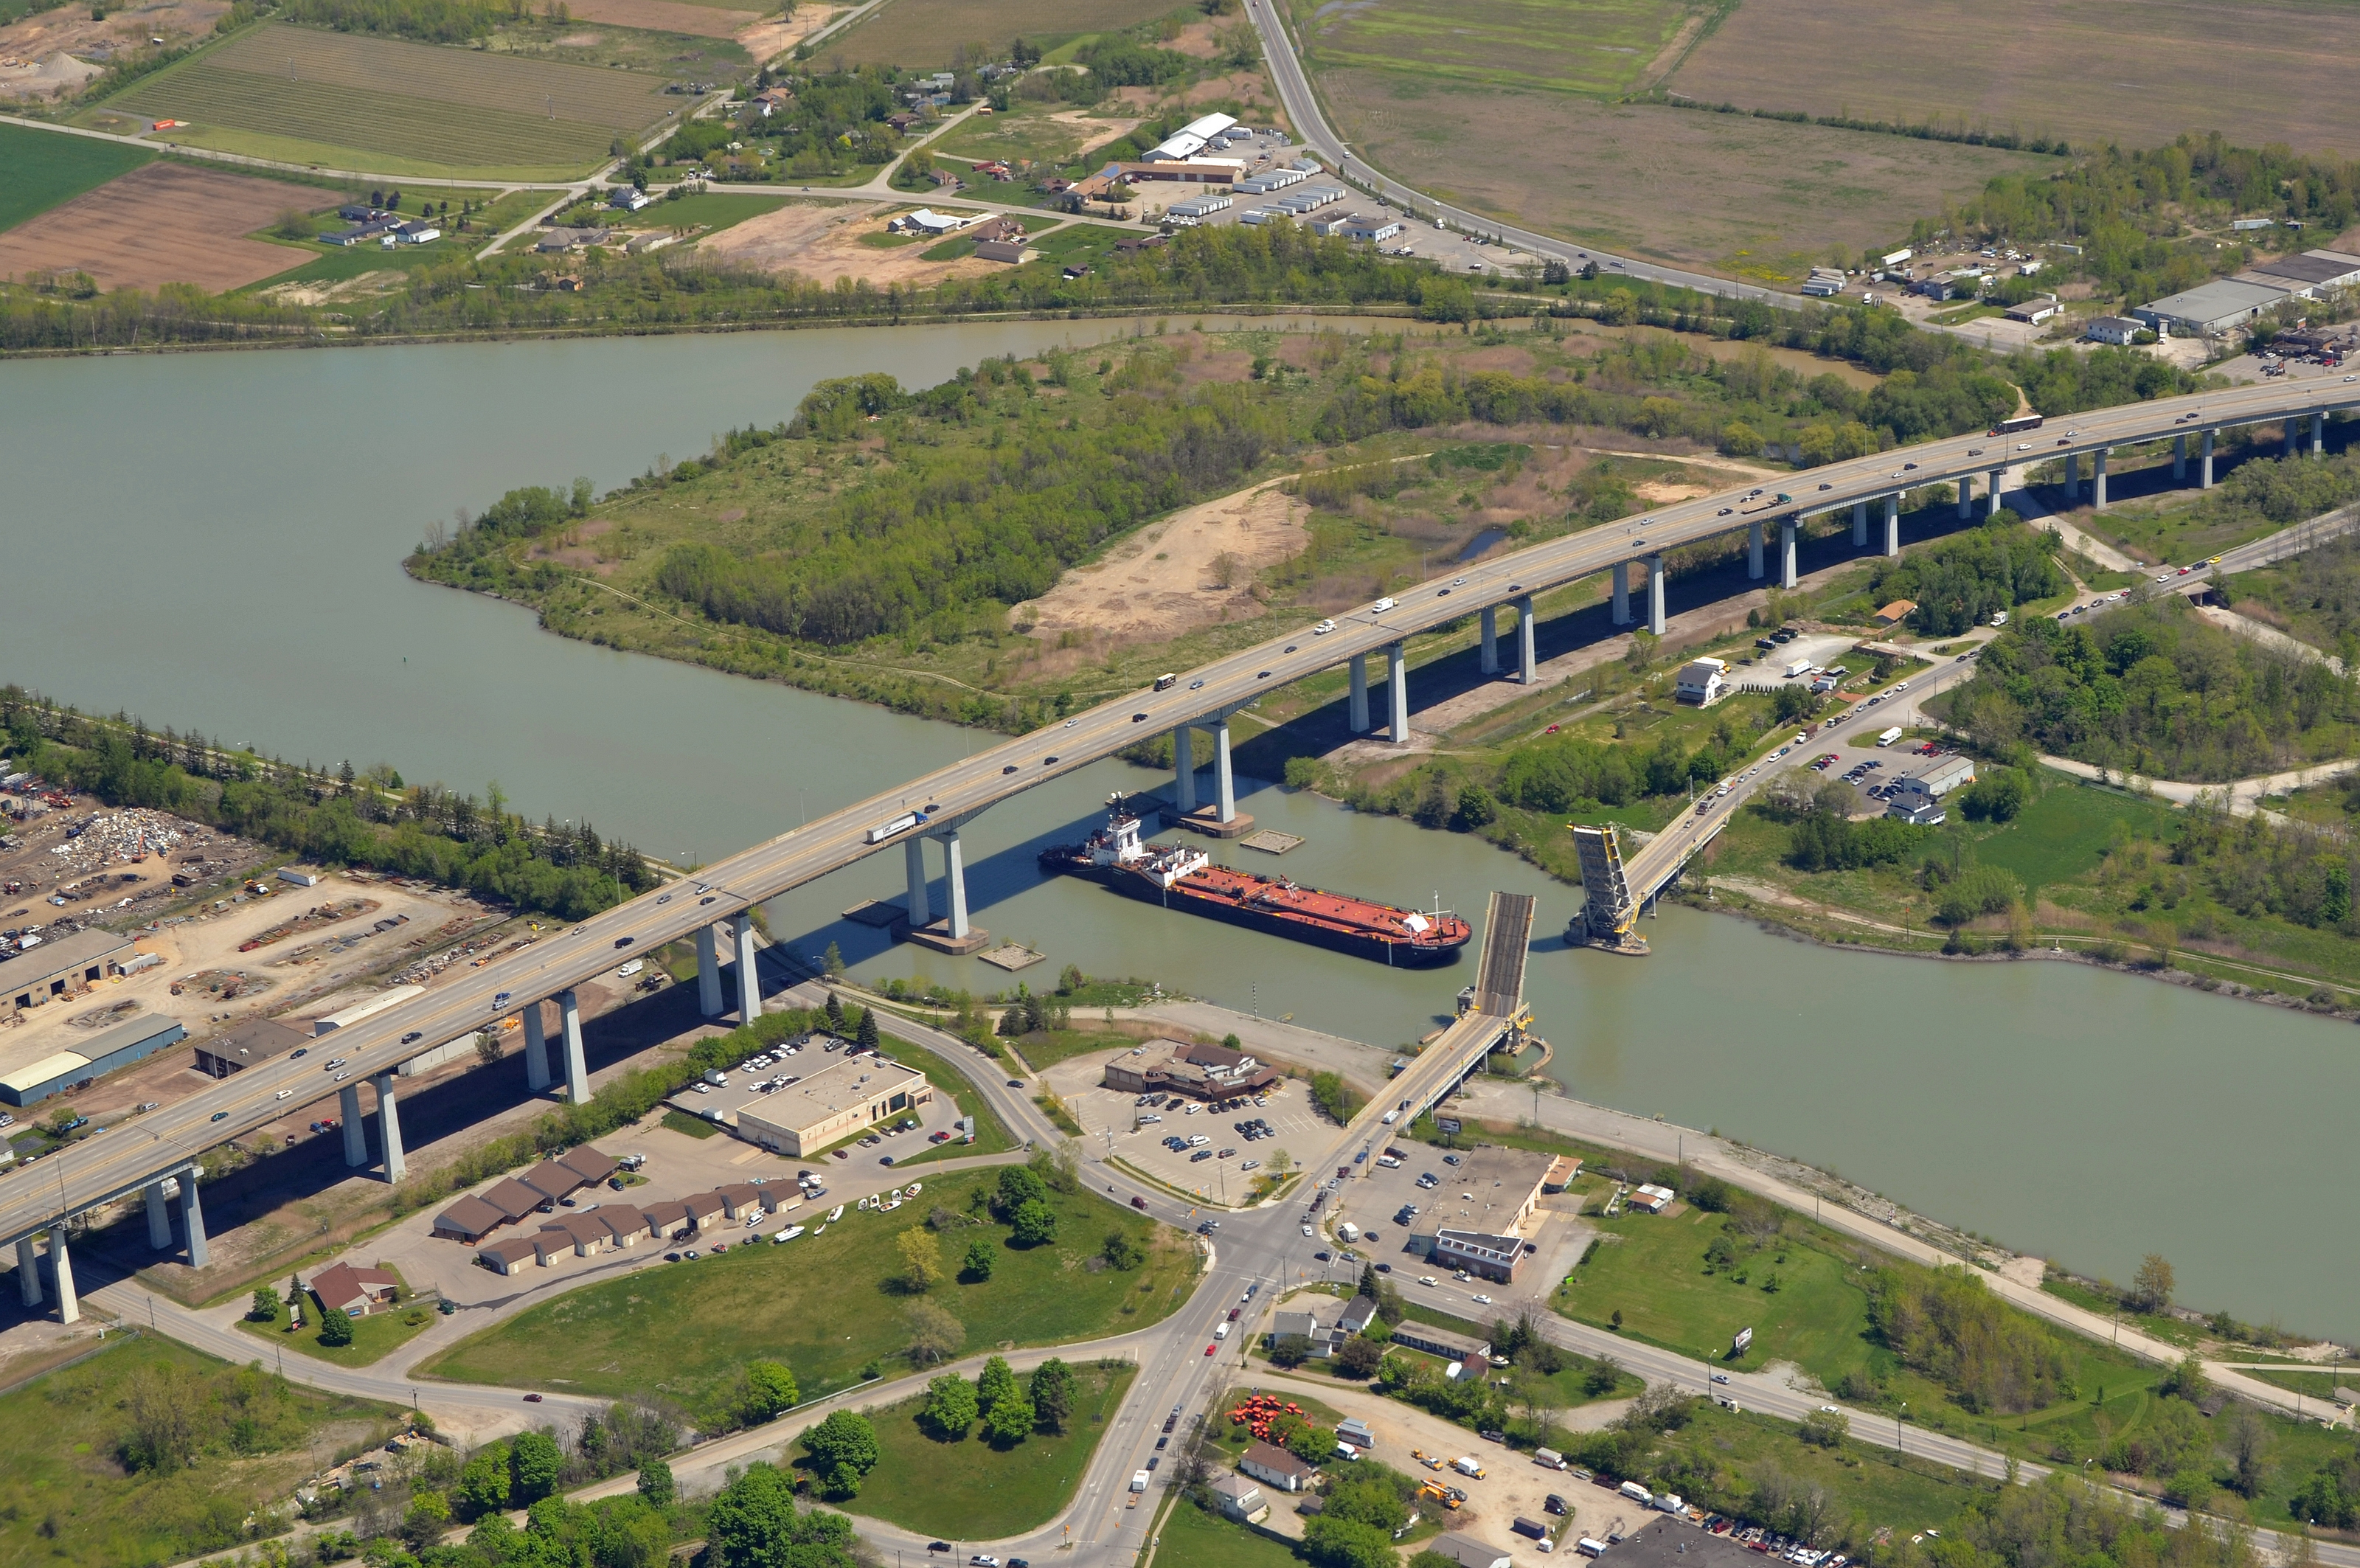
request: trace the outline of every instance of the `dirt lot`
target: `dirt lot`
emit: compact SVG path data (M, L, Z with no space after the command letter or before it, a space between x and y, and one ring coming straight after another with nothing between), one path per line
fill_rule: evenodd
M924 262L920 253L930 247L923 240L891 248L862 244L862 236L880 233L885 218L906 203L883 203L857 205L836 203L792 203L740 223L700 243L701 251L776 272L798 274L825 285L844 278L862 279L880 288L893 281L926 287L950 278L973 276L999 269L1001 264L970 258L944 262Z
M179 45L210 35L228 7L227 0L158 0L149 4L110 10L102 20L93 20L90 6L60 6L0 27L0 60L27 62L16 66L0 65L0 96L47 96L77 85L98 71L90 62L101 64L115 53L145 47L150 38L162 38L167 45ZM85 62L84 68L71 68L71 60L53 65L53 57L61 52Z
M2360 124L2350 112L2347 84L2360 49L2349 10L2282 0L2190 0L2165 5L2133 0L2003 0L1969 8L1746 0L1672 77L1672 88L1703 102L2020 131L2127 147L2157 146L2188 131L2222 130L2245 147L2281 141L2307 153L2360 154Z
M149 289L172 281L187 282L218 293L309 261L310 252L242 237L290 209L327 205L329 193L278 181L160 162L144 166L58 206L0 236L0 276L80 270L90 273L103 291L125 286Z
M1609 247L1769 282L1797 281L1840 247L1855 258L1862 247L1906 240L1910 221L1977 192L2001 172L2052 170L2056 160L2027 154L1640 104L1611 105L1568 95L1489 89L1382 71L1337 71L1320 76L1342 133L1388 172L1465 206ZM1486 156L1503 145L1518 148L1515 160Z
M1047 595L1011 611L1011 617L1032 619L1035 636L1053 642L1065 630L1120 638L1164 638L1258 609L1248 590L1257 571L1295 555L1307 545L1308 506L1282 493L1276 480L1184 510L1144 531L1098 563L1068 572ZM1225 554L1231 557L1226 587L1216 562Z

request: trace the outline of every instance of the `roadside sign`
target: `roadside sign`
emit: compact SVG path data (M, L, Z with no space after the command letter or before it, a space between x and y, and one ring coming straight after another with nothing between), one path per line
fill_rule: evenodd
M1462 1129L1461 1120L1455 1118L1437 1118L1437 1124L1439 1130L1446 1135L1455 1135L1460 1133Z
M1750 1325L1738 1332L1733 1341L1731 1354L1734 1356L1743 1355L1751 1345L1754 1335L1754 1329Z

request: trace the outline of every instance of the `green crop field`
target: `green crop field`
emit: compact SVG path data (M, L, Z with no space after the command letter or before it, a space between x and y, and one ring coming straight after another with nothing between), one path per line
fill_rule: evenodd
M8 171L5 181L0 181L0 231L5 230L148 161L154 155L146 149L49 131L0 125L0 168Z
M1632 89L1664 52L1701 27L1704 16L1680 0L1589 0L1570 7L1557 0L1403 0L1386 5L1298 0L1296 20L1316 66L1407 67L1427 75L1614 97Z
M1035 1433L1020 1443L998 1449L975 1430L961 1441L941 1442L918 1424L921 1398L870 1412L882 1450L882 1460L861 1486L858 1510L918 1533L974 1540L998 1539L1034 1529L1051 1519L1072 1496L1085 1466L1135 1376L1135 1368L1125 1363L1113 1367L1076 1365L1073 1415L1061 1433Z
M148 77L109 101L110 107L191 122L191 129L164 132L164 139L297 161L354 166L386 174L450 172L549 177L580 171L603 159L616 135L641 132L681 104L661 94L662 82L650 75L273 24Z
M893 1238L920 1224L935 1204L963 1214L972 1188L999 1179L989 1170L928 1181L921 1202L890 1216L850 1211L823 1236L753 1246L585 1287L464 1340L430 1363L433 1376L613 1397L663 1395L693 1409L727 1394L747 1359L768 1356L792 1365L806 1398L854 1383L870 1361L887 1361L898 1373L909 1335L901 1296L890 1278L901 1267ZM944 1283L929 1297L966 1324L967 1348L1075 1342L1151 1325L1173 1310L1196 1280L1196 1254L1184 1236L1087 1195L1052 1195L1062 1223L1057 1242L1030 1250L1003 1245L989 1280ZM1150 1263L1131 1273L1090 1266L1107 1234L1115 1229L1153 1244ZM945 1232L942 1251L954 1267L975 1234L1006 1242L1007 1229L989 1223Z
M1081 34L1132 27L1184 7L1192 16L1201 15L1193 6L1178 7L1167 0L891 0L865 21L820 46L821 57L832 62L840 57L847 65L891 64L913 69L948 66L958 45L983 45L987 58L1018 36L1035 42L1053 42Z

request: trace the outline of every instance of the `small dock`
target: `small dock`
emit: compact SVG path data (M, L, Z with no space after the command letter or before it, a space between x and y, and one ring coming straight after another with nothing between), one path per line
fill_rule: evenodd
M1011 972L1017 971L1045 961L1047 955L1019 943L1006 943L979 952L976 955L980 960Z
M1266 828L1251 834L1241 840L1243 847L1275 855L1282 855L1302 845L1306 840L1303 837Z

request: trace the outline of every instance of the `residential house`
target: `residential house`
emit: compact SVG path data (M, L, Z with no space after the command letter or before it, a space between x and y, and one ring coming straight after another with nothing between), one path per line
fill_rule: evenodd
M323 1312L336 1311L355 1319L366 1315L377 1306L392 1304L399 1297L400 1281L389 1271L339 1263L315 1275L310 1288Z
M1245 1474L1264 1484L1293 1494L1308 1490L1317 1481L1318 1470L1288 1451L1265 1442L1258 1442L1249 1447L1240 1460L1239 1466Z
M2085 324L2082 334L2085 339L2114 345L2130 345L2139 333L2152 331L2145 323L2126 317L2103 316L2094 318Z
M1712 657L1702 657L1685 664L1677 675L1675 692L1676 701L1701 707L1710 706L1726 694L1728 688L1725 678L1728 666L1725 661Z
M1269 1508L1257 1484L1245 1475L1229 1473L1211 1482L1209 1488L1222 1515L1238 1522L1257 1523L1268 1516Z
M1873 618L1880 627L1887 628L1903 623L1918 607L1918 602L1904 598L1893 601L1876 610Z

